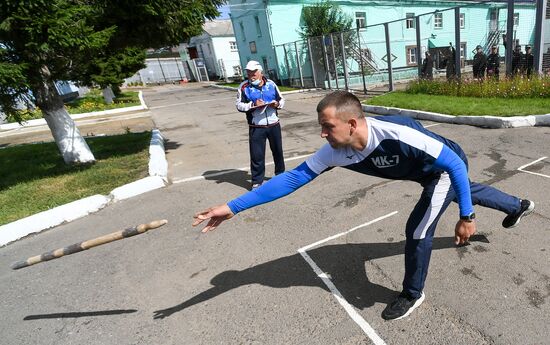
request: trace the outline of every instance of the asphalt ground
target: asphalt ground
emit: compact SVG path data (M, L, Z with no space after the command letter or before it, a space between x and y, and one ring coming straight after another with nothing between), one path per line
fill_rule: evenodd
M550 266L550 215L547 195L550 185L550 159L543 159L521 170L517 169L548 155L550 128L489 129L425 122L424 126L461 144L470 159L470 178L537 202L536 211L513 230L500 227L504 214L477 206L478 237L467 246L456 248L452 241L459 209L453 204L439 222L425 291L427 300L407 319L388 322L379 317L383 309L399 292L403 275L404 224L422 189L415 183L383 180L340 169L331 170L288 197L244 212L207 235L190 226L194 212L243 194L249 186L247 171L227 171L248 166L247 131L243 115L234 111L234 92L192 86L151 89L144 94L154 121L166 138L172 185L112 205L92 215L21 240L0 249L0 303L2 344L381 344L547 344L550 337ZM288 94L286 109L281 111L284 147L290 169L322 144L314 108L322 93ZM162 217L170 223L145 234L16 271L9 269L11 262Z

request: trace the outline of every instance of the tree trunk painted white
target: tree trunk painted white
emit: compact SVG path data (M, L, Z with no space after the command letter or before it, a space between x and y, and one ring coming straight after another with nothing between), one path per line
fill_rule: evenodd
M112 90L110 86L106 86L102 91L104 99L106 104L112 104L113 102L113 98L115 98L114 92Z
M41 82L37 83L33 89L33 93L36 98L36 105L40 108L49 127L60 152L66 164L85 164L94 163L95 159L89 147L80 133L73 120L69 115L59 94L51 78L49 69L45 65L40 69L40 73L43 78Z
M50 109L46 111L42 110L44 114L44 117L51 131L55 141L66 164L86 164L95 162L95 158L86 142L82 136L79 130L65 108L62 107L57 109Z

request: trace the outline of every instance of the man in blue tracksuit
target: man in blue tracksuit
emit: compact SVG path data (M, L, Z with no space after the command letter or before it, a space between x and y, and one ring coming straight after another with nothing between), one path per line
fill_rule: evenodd
M402 292L382 313L383 318L389 320L403 318L409 314L424 301L423 289L428 270L434 232L439 219L452 200L458 202L460 211L459 218L455 228L455 244L465 244L476 231L474 205L479 205L499 210L507 214L502 223L504 228L516 227L522 217L534 211L534 202L527 200L522 200L491 187L468 181L468 164L466 156L458 144L426 129L419 123L409 118L397 116L366 118L359 101L353 94L341 90L326 96L317 106L318 117L321 128L321 136L329 142L295 169L275 177L264 185L225 204L210 208L195 215L194 226L208 219L208 223L202 231L206 232L215 228L223 221L246 209L268 202L289 194L332 167L343 167L361 173L391 179L416 181L423 187L423 191L406 224L405 273Z
M275 167L275 176L285 171L282 143L281 129L277 110L283 108L284 104L284 100L276 84L263 76L262 67L257 61L249 61L246 66L247 80L240 84L237 97L236 104L238 111L246 113L249 127L249 146L251 161L252 190L258 187L263 183L265 171L265 155L266 139L268 140L273 156Z

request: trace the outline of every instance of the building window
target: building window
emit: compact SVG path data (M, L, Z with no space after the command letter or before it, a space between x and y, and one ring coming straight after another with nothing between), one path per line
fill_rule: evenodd
M269 70L268 62L267 57L262 57L262 61L264 70L267 71Z
M253 41L249 42L249 44L250 52L254 54L257 52L256 44L255 41Z
M356 22L357 29L358 28L364 28L366 25L366 12L355 12Z
M459 24L461 29L464 29L465 27L465 15L464 13L460 13L459 18Z
M443 13L439 12L436 12L434 15L434 28L442 28L443 26Z
M230 50L233 51L237 51L237 45L235 41L230 41L229 44L230 46Z
M262 36L261 29L258 16L256 16L254 17L255 23L257 34L257 36L260 37Z
M464 62L466 59L466 52L467 52L466 48L466 44L465 42L461 42L460 47L461 66L462 67L464 67Z
M416 55L417 47L415 46L407 46L406 49L406 51L407 65L416 65L417 63Z
M239 23L239 24L241 32L242 37L242 41L246 41L246 38L244 26L242 22Z
M519 13L514 13L513 18L513 25L515 26L519 26Z
M413 13L406 13L406 29L414 29L415 27L415 14Z

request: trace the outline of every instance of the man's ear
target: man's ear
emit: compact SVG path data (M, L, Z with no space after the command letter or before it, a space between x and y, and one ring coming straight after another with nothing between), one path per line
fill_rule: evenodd
M352 118L348 120L348 124L350 125L350 135L354 133L357 128L358 124L357 118Z

